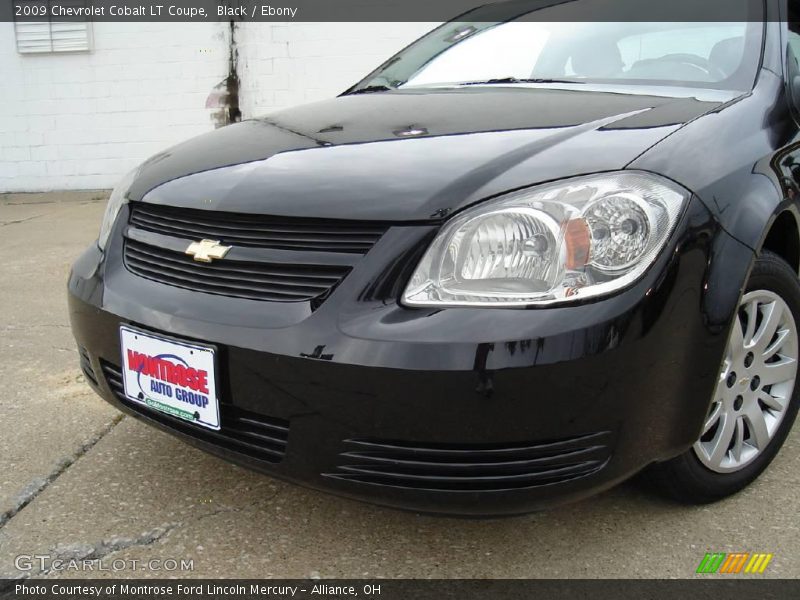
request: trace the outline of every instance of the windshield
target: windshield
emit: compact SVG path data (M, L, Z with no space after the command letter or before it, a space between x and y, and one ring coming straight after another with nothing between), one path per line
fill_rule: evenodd
M659 85L747 91L752 88L760 61L763 29L762 21L736 22L544 22L538 18L548 10L538 10L534 19L531 12L501 22L471 21L450 22L429 34L396 56L353 89L368 88L372 91L386 89L472 85L505 85L554 82Z

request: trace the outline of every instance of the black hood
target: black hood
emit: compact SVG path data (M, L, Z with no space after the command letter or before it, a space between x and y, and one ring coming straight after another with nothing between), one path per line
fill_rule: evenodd
M345 96L277 112L265 117L222 128L175 146L145 162L129 194L131 199L178 206L288 216L406 221L438 218L471 203L506 191L569 176L624 168L636 157L688 121L718 107L722 102L599 91L534 88L481 87L430 91L403 91Z

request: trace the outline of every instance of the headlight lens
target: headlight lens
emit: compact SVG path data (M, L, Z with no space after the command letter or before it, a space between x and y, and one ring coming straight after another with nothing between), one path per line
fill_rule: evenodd
M127 194L139 170L138 167L126 174L113 190L110 196L103 219L97 243L101 250L105 250L106 245L115 221L121 208L127 201Z
M671 181L647 173L619 172L572 179L516 192L466 211L447 224L435 239L418 266L404 293L403 303L413 306L511 306L544 305L599 296L625 287L640 277L654 260L665 244L689 196L687 191Z

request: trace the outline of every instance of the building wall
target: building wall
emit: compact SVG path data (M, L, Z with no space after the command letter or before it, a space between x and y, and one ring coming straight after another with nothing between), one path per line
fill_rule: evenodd
M0 23L0 79L3 83L0 99L0 192L110 188L128 170L151 155L182 140L213 129L215 108L206 108L206 101L213 88L229 74L230 25L226 23L96 23L92 24L94 43L91 53L30 55L17 54L13 23ZM240 23L235 33L242 116L248 118L288 106L337 95L401 48L436 25L422 23Z
M25 55L17 54L13 23L0 23L0 80L4 81L0 98L0 191L40 191L58 189L86 189L111 187L120 176L146 157L185 138L213 129L212 110L204 107L210 90L228 74L228 23L173 24L161 23L93 23L94 50L90 53Z
M267 113L276 109L336 96L358 81L398 51L435 27L438 23L296 23L269 24L249 22L238 24L236 38L239 55L238 70L242 84L240 102L243 118L249 118Z

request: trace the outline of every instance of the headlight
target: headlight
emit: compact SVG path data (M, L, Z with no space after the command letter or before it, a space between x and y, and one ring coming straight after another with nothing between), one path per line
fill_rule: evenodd
M467 210L447 224L437 236L418 266L404 293L403 302L411 306L513 306L542 305L588 298L610 293L629 285L640 277L652 263L665 244L689 196L687 191L669 180L650 174L631 172L620 172L575 178L516 192Z
M127 194L139 170L138 167L126 174L113 190L109 199L103 219L97 243L100 249L104 250L117 216L121 208L127 201Z

